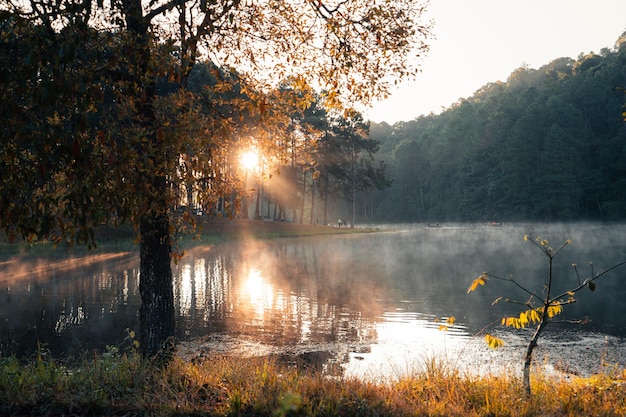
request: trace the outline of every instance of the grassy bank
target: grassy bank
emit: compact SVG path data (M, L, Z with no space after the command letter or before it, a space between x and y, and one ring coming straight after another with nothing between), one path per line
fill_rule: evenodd
M280 365L267 359L212 356L200 362L187 362L176 358L166 369L158 369L141 362L135 354L117 355L113 349L109 354L85 358L72 366L41 358L24 363L12 358L0 359L0 415L87 416L91 415L124 416L622 416L626 414L626 391L620 379L606 375L566 382L542 377L533 381L534 396L530 399L524 397L520 381L506 375L483 377L463 376L446 366L435 362L427 363L411 377L384 384L359 381L355 379L330 379L319 374Z
M184 248L201 244L217 244L246 239L266 240L280 238L303 237L377 232L377 228L355 228L300 224L285 222L273 222L257 220L231 219L226 218L216 219L198 218L198 228L193 232L178 232L173 238L173 243ZM66 247L62 244L56 247L52 243L38 242L30 244L19 241L10 244L4 239L0 240L0 253L5 256L24 255L64 255L69 251L76 255L82 255L97 252L136 250L137 246L135 230L127 224L116 228L108 227L95 230L95 239L97 246L93 252L81 246Z
M346 234L367 233L378 231L376 228L360 228L338 227L322 225L297 224L297 223L239 219L233 220L225 218L219 219L205 219L199 223L200 226L198 232L195 236L189 235L180 235L184 242L189 242L192 237L204 243L218 243L236 240L249 239L265 240L279 238L303 237Z

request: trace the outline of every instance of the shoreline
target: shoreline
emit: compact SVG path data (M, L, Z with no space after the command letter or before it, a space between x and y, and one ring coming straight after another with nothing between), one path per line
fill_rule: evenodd
M297 237L326 235L347 234L376 232L379 229L370 227L365 228L357 227L352 228L327 225L318 225L304 224L280 221L253 220L251 219L233 219L224 218L220 219L213 219L203 220L200 224L201 227L200 236L207 238L251 238L261 239L285 237Z
M181 231L171 235L173 247L178 242L186 244L190 243L194 246L199 243L214 244L241 239L260 239L258 240L281 238L379 232L379 228L369 227L342 227L327 225L313 225L287 222L245 219L213 218L198 218L198 225L197 230ZM89 255L113 251L132 251L139 247L136 234L131 225L123 225L118 227L106 226L95 230L95 238L96 248L91 250L86 248L86 244L76 244L67 246L62 243L56 246L49 242L42 242L28 243L24 241L18 241L10 243L5 240L0 243L0 258L19 256L29 256Z

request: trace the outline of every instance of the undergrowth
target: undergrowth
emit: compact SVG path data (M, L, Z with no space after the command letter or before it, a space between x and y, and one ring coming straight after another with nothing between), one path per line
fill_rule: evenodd
M318 373L287 366L266 358L246 358L217 355L191 362L176 358L165 368L152 366L133 352L121 354L113 349L105 354L85 356L71 365L45 357L38 357L23 361L13 358L0 358L0 415L169 416L473 416L626 416L626 389L623 371L572 380L561 380L541 375L532 379L534 397L525 397L521 379L507 375L474 376L461 374L450 366L433 359L407 377L384 383L377 383L348 378L330 378Z

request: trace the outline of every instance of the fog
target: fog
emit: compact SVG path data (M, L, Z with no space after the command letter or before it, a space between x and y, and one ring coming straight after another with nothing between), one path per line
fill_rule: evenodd
M618 224L518 224L493 227L485 225L396 225L382 228L376 233L284 239L187 248L187 255L173 268L178 337L181 354L189 358L217 351L225 353L291 355L308 358L330 374L366 374L382 368L408 368L407 362L422 361L429 356L452 356L466 364L490 364L493 355L475 334L504 315L519 311L508 303L490 304L499 296L525 300L529 297L508 282L491 280L471 294L467 294L468 285L484 271L504 277L510 276L530 290L540 294L547 277L547 257L531 243L523 241L524 235L548 239L555 248L568 238L573 241L555 259L555 291L565 291L579 282L570 265L575 262L582 273L588 273L591 260L596 271L626 260L626 226ZM55 260L24 256L4 259L0 265L0 355L29 354L42 342L54 355L63 356L93 349L104 350L107 345L123 346L127 329L138 330L138 259L134 253L102 253L84 258L65 256ZM585 289L576 295L578 302L565 308L564 319L591 319L586 326L555 327L551 337L567 334L566 340L583 340L581 334L598 342L598 349L604 349L606 336L617 347L626 333L624 267L601 277L594 292ZM506 348L521 352L525 333L496 327L508 343ZM458 321L446 332L438 330L442 320L454 315Z

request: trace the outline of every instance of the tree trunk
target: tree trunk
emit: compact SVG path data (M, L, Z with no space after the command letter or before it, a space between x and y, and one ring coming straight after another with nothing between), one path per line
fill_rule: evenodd
M351 200L352 198L351 207L351 223L350 227L353 228L355 227L356 211L356 161L357 155L355 149L354 143L351 143Z
M133 54L134 72L129 78L136 86L137 102L141 104L138 109L139 116L138 123L146 132L145 140L140 143L139 153L147 157L142 159L144 166L137 167L141 182L147 186L143 203L144 209L139 220L140 256L140 278L139 289L142 302L139 313L140 325L139 337L140 349L144 358L155 358L167 360L173 349L175 321L172 281L170 231L168 208L170 192L165 175L157 173L159 169L165 167L168 155L160 149L161 145L157 137L158 123L154 110L154 104L157 97L155 79L149 75L152 58L149 39L149 22L142 14L142 5L140 0L123 0L126 13L126 21L129 31L134 37Z
M324 178L325 182L323 194L323 204L324 202L323 211L323 224L326 225L328 224L328 200L329 196L328 189L328 179L326 175Z
M303 224L304 222L304 215L306 200L306 190L307 192L306 180L307 176L306 171L303 171L302 182L302 197L300 201L300 213L299 222L297 223Z
M171 266L171 248L169 230L169 220L165 209L158 214L148 214L140 220L140 282L139 286L142 303L140 310L140 328L139 339L141 352L144 358L161 357L166 360L171 353L174 345L175 319L173 296L173 282ZM154 184L160 189L167 187L165 178L155 178Z
M351 223L350 227L353 228L355 227L356 211L356 179L353 175L352 184L352 192L351 213Z
M541 332L547 323L543 319L537 327L535 332L527 348L524 364L523 371L523 385L527 396L530 397L531 396L530 373L530 369L532 361L532 356L534 349L537 345L537 342Z
M317 224L318 222L316 216L315 196L317 180L314 178L312 179L311 192L311 207L310 220L310 224Z

